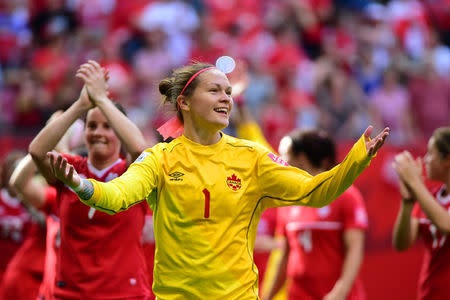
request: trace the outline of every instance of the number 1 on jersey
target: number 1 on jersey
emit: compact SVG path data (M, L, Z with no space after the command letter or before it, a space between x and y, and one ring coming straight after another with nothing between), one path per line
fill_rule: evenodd
M205 188L203 191L205 198L205 207L204 216L205 218L209 218L210 212L210 192Z

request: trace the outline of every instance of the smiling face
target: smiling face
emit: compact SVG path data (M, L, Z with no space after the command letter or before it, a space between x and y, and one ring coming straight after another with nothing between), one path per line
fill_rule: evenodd
M229 118L233 104L233 101L231 97L231 86L225 74L217 69L212 69L206 71L198 76L198 82L196 87L192 94L186 100L186 105L182 105L182 109L187 112L194 126L213 131L217 131L226 128L229 123Z
M119 139L103 114L98 108L93 108L88 112L86 120L85 131L85 138L89 157L92 163L99 162L106 162L111 161L113 162L119 158L121 144Z

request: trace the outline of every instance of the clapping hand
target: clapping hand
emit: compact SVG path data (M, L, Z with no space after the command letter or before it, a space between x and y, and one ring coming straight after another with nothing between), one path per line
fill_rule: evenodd
M104 69L95 61L89 60L88 62L80 66L79 70L77 72L76 77L80 78L84 81L85 85L83 88L84 90L85 88L91 102L95 105L100 101L108 97L108 86L107 82L109 78L109 73ZM83 96L83 90L82 93Z
M411 186L416 181L423 181L422 172L422 162L421 158L414 159L410 152L404 150L401 154L396 155L393 163L393 167L396 172L400 178L407 186Z

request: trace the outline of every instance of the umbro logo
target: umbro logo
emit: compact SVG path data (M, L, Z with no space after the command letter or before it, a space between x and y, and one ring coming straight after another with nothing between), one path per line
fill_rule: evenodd
M170 181L181 181L184 179L180 178L186 174L180 172L176 171L177 172L174 172L170 174L169 173Z

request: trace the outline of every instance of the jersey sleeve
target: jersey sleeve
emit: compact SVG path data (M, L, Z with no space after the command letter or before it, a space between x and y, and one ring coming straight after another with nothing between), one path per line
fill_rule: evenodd
M419 219L421 215L421 213L422 211L420 206L418 202L416 202L413 207L412 213L411 214L413 218L415 218Z
M119 177L109 182L105 183L90 179L88 180L94 185L94 192L92 196L89 200L80 200L84 203L99 210L109 214L113 214L127 209L132 206L145 200L157 185L159 178L159 168L155 152L153 148L145 151L139 156L133 164L131 164L127 171Z
M248 123L241 125L240 124L237 128L237 136L242 139L246 139L247 140L256 142L261 145L265 147L271 151L272 153L276 153L275 152L271 146L267 141L264 136L260 128L256 122L248 122Z
M55 215L57 203L57 191L55 187L51 186L47 186L45 189L45 201L42 208L41 209L46 215L54 213Z
M313 176L302 170L289 166L283 161L272 153L260 153L257 169L258 183L260 190L263 209L271 207L294 205L301 205L315 207L322 207L330 203L346 190L370 163L372 157L368 156L365 145L364 135L359 140L352 148L345 158L341 163L330 170Z
M361 194L354 186L341 195L342 199L342 207L344 230L353 229L361 229L365 230L368 225L368 218L366 208Z
M275 235L278 236L286 236L286 229L285 231L286 222L287 216L288 218L289 208L287 207L276 208L276 220Z

